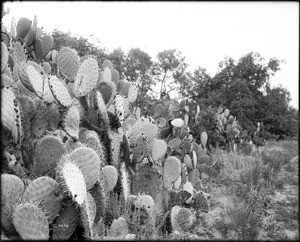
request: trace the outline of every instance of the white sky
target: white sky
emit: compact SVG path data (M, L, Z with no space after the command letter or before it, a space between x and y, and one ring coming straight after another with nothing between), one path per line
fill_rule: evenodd
M110 51L120 46L124 51L128 51L131 47L139 47L154 58L161 50L177 48L186 58L186 62L190 65L189 70L192 70L199 66L206 68L209 75L214 75L218 69L218 64L227 55L237 60L244 55L252 51L258 52L267 60L272 57L286 60L286 64L282 64L282 69L271 81L272 86L280 84L289 90L292 98L291 105L298 109L299 91L299 2L293 2L58 2L25 2L4 2L4 8L9 7L11 12L3 18L3 22L6 27L10 28L11 17L15 17L16 21L21 17L26 17L32 20L37 14L38 26L50 32L55 28L88 38L91 35L95 35L101 42L100 47L104 47Z

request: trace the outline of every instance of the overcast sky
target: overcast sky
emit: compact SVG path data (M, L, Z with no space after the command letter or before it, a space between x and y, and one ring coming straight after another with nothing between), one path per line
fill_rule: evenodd
M119 47L126 51L133 47L139 47L154 58L158 53L166 49L176 48L186 57L186 61L190 66L188 70L192 70L199 66L206 68L209 75L214 75L218 69L218 64L227 55L237 60L244 55L252 51L260 53L267 60L273 56L286 61L282 68L271 81L272 86L280 84L290 91L292 100L291 105L298 108L299 92L299 2L293 2L58 2L5 2L4 7L10 7L10 13L3 18L4 25L9 28L11 17L15 17L17 22L20 17L26 17L33 20L34 15L37 15L38 27L42 27L47 31L51 32L55 28L88 38L92 34L100 40L100 46L104 47L110 51Z

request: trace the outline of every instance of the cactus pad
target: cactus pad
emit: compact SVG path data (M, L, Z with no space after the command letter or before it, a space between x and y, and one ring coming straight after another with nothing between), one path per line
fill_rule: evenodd
M34 51L35 57L35 59L39 62L43 59L44 55L43 50L44 49L42 40L39 38L35 38L33 42Z
M114 83L110 82L109 83L105 82L100 82L97 86L97 88L100 92L104 101L106 107L108 108L112 103L113 102L116 95L116 87Z
M111 70L109 67L105 67L103 72L102 81L105 82L110 82L112 81L112 77Z
M160 159L164 158L164 157L166 153L167 147L167 143L166 145L165 141L158 139L154 138L153 140L152 149L152 158L156 161Z
M84 204L86 199L87 199L87 191L86 186L85 179L81 170L77 164L73 162L70 161L69 156L64 156L60 161L58 164L57 168L56 179L65 190L63 191L68 194L72 196L72 198L77 204L82 205Z
M14 233L15 229L12 223L12 216L15 205L18 205L21 201L22 195L24 191L24 184L23 182L18 176L9 174L1 174L1 227L5 229L6 231L10 233Z
M67 240L71 237L77 226L79 222L80 216L80 211L78 207L73 203L71 201L67 201L65 205L63 207L61 212L55 221L53 225L53 230L51 239L54 240Z
M49 238L49 226L48 221L42 210L40 208L33 204L28 203L25 203L18 205L15 210L13 216L13 223L18 233L24 241L25 240L48 240Z
M73 89L74 91L75 96L78 97L84 96L88 93L94 88L96 87L98 78L99 76L99 70L97 61L93 58L89 58L83 62L80 66L76 76Z
M54 43L53 38L51 35L45 35L41 37L42 44L43 48L43 55L45 56L50 52L52 48Z
M100 173L100 168L101 162L97 154L93 149L86 147L81 147L74 150L74 151L70 153L70 160L77 164L81 171L84 177L86 185L87 190L91 189L96 182L99 177Z
M1 43L1 73L3 73L7 65L8 60L9 56L9 53L6 45L2 42Z
M180 160L176 157L172 156L169 156L164 162L164 167L163 174L164 182L168 183L167 184L171 182L171 183L176 181L179 177L181 174L181 164Z
M206 146L207 141L208 137L206 132L205 131L201 133L201 138L200 136L201 142L201 144L204 149Z
M12 91L7 87L6 87L1 90L1 121L2 125L6 128L12 133L13 141L17 144L19 139L22 135L22 130L19 106L17 100L14 95Z
M102 182L104 189L104 190L106 193L112 191L116 185L118 178L118 173L115 167L113 166L107 165L103 167L100 172L100 178Z
M33 89L37 96L42 98L43 94L43 91L44 81L40 73L38 73L34 67L30 65L29 64L26 68L26 71L30 82Z
M16 38L20 38L23 39L28 33L31 27L31 20L27 18L23 17L21 18L20 18L17 24L16 29L17 33Z
M60 187L56 180L46 176L42 176L34 180L29 184L25 190L22 198L22 202L29 202L34 204L38 203L46 216L47 216L49 223L52 223L59 213L61 209L63 196L60 192Z
M104 147L102 143L99 138L98 134L94 131L87 130L82 133L79 132L79 141L86 146L95 150L98 155L101 162L103 163L105 162Z
M39 140L36 146L34 156L34 164L33 171L35 175L39 176L47 174L50 175L54 175L55 173L55 168L60 159L66 152L64 145L61 140L57 137L49 135L48 135Z
M56 76L52 75L54 76L50 76L49 82L49 86L55 99L59 102L59 104L65 107L70 107L73 101L68 91L68 90L61 80L59 80Z
M119 219L114 219L110 227L109 232L108 231L109 236L117 238L119 237L123 237L122 238L127 235L129 231L128 229L128 225L126 219L122 217L117 218Z
M59 52L57 56L57 65L60 71L64 77L70 81L74 81L75 79L76 74L79 68L79 62L76 53L73 52L71 48L67 47L63 47ZM53 60L53 52L52 54L52 62Z
M75 106L71 106L69 109L65 118L64 125L64 129L68 135L69 135L76 140L78 140L79 130L80 116L78 108Z
M131 146L135 146L138 138L141 135L145 136L148 142L149 142L156 137L158 130L157 126L154 124L142 118L136 122L126 133L126 135L128 138L130 145Z

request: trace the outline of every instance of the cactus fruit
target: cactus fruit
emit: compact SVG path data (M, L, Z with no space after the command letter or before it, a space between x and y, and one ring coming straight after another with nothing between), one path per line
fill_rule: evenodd
M130 145L131 146L135 146L138 138L141 135L145 136L148 142L152 141L156 136L158 132L158 129L156 125L142 118L136 122L126 133L126 135L128 138Z
M51 50L53 46L54 42L53 37L50 35L43 35L41 38L43 49L43 55L46 56Z
M138 94L138 90L136 86L132 84L131 84L128 91L128 99L130 103L133 103L136 99Z
M160 159L164 158L165 155L167 150L167 143L166 145L165 141L158 139L154 138L153 140L152 149L152 158L156 161Z
M128 225L126 219L122 217L117 218L119 219L114 219L111 225L109 230L108 235L115 238L122 238L127 235L129 231L128 229Z
M96 60L93 58L89 58L83 62L80 66L76 75L73 89L74 91L75 96L78 97L84 96L88 93L94 88L96 87L99 74L98 64Z
M16 29L17 33L16 38L20 38L23 39L28 33L31 27L31 20L27 18L23 17L21 18L20 18L17 24Z
M48 136L45 136L40 140L38 142L35 149L34 158L34 162L33 173L37 176L46 175L46 174L51 176L51 175L55 174L55 168L60 159L66 152L64 145L61 140L57 137L50 135L46 135Z
M82 205L84 204L86 199L87 199L87 192L85 180L84 176L79 167L79 165L74 162L71 161L68 155L63 157L62 157L60 161L57 166L56 179L64 189L65 194L69 194L72 198L77 204Z
M38 64L42 60L44 56L43 49L44 49L42 40L39 38L35 38L33 42L33 43L35 58L38 62Z
M46 217L41 209L35 205L30 203L25 203L18 205L15 210L13 216L13 223L18 233L24 241L25 240L48 240L49 238L49 226L48 221Z
M1 121L2 125L6 128L12 133L13 141L17 144L19 140L23 133L22 128L20 112L18 102L13 93L8 87L6 87L1 90Z
M79 62L77 56L77 54L73 52L71 48L67 47L63 47L59 52L57 55L56 62L57 60L57 66L63 76L70 81L74 82L76 74L79 68ZM52 61L54 60L53 55L55 53L52 53Z
M1 174L1 227L5 230L10 233L14 233L15 229L12 223L12 217L13 211L16 205L18 205L21 201L22 195L24 191L24 184L23 182L18 176L9 174Z
M163 169L163 175L164 183L168 185L169 184L174 182L178 179L181 174L181 163L179 159L177 157L173 156L169 156L164 162Z
M64 106L65 107L70 107L73 101L66 87L61 80L59 80L56 76L52 75L54 76L50 76L49 82L49 86L51 90L53 95L60 105Z
M80 211L78 207L72 201L68 200L63 206L61 211L54 224L53 225L53 230L51 240L67 240L71 237L77 226L79 222L80 218Z
M80 169L84 177L84 178L86 185L87 190L91 189L96 182L100 174L100 170L101 162L97 154L93 149L86 147L80 147L71 152L69 156L70 160L74 162Z
M49 223L52 223L57 216L60 212L62 204L63 197L61 193L59 184L55 180L51 178L46 176L42 176L34 180L30 183L25 190L22 198L22 202L28 202L34 204L39 204L42 210L47 217Z
M9 53L6 45L2 42L1 43L1 72L2 74L7 66L8 59L9 57Z
M107 165L103 167L100 172L100 178L102 182L102 184L104 188L105 193L107 193L113 190L117 183L118 177L118 173L115 167L113 166Z
M78 108L75 106L71 106L68 111L65 118L64 123L64 129L68 135L72 137L73 139L78 140L79 132L79 130L80 116Z

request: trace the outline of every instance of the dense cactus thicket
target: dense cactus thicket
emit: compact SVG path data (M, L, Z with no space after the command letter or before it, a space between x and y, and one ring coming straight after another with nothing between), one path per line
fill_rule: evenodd
M70 238L101 239L156 239L167 233L183 233L191 231L201 225L201 215L209 210L209 200L208 188L201 184L202 171L215 168L206 148L208 136L206 132L201 133L201 143L196 143L188 125L190 115L189 108L184 101L166 100L162 99L151 116L143 116L139 108L133 105L138 95L139 90L134 84L125 80L120 80L118 72L108 59L100 63L94 55L79 56L77 51L67 46L63 47L58 51L53 49L53 36L44 33L35 16L33 22L27 18L13 19L10 33L2 32L1 51L1 111L3 163L1 173L1 217L2 237L47 240L66 240ZM226 109L221 122L228 116Z

